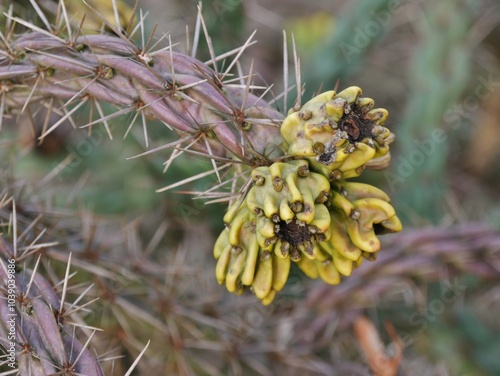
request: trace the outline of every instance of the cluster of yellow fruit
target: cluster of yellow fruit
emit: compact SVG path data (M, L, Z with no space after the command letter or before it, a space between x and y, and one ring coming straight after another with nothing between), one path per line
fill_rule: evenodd
M253 184L243 201L234 203L223 218L226 226L214 246L214 255L217 260L216 277L219 284L225 284L229 292L240 293L249 287L264 304L269 304L286 284L292 261L310 278L320 278L330 284L337 284L365 259L373 260L380 247L379 234L401 231L401 224L386 194L374 186L357 182L349 182L345 179L359 176L369 162L378 159L386 161L393 135L388 129L382 126L388 115L385 109L373 109L373 99L360 97L361 91L358 87L351 87L339 93L328 91L317 96L289 115L282 123L281 132L289 160L253 169L252 174Z

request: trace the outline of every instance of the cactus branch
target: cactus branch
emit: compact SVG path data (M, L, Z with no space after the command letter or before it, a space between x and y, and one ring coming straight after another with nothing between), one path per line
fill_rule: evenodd
M39 138L40 142L83 106L90 104L96 106L99 116L82 127L86 127L103 122L109 134L108 120L121 114L134 113L134 119L140 114L142 119L151 118L159 120L178 133L181 139L192 137L199 141L190 146L215 160L219 158L235 158L248 164L263 164L270 153L280 153L280 143L273 144L270 140L279 140L279 124L284 116L261 98L270 88L264 88L262 95L253 94L261 87L254 83L255 77L251 68L249 74L238 79L231 77L230 71L237 66L243 52L253 43L251 35L243 46L219 57L215 56L211 48L211 61L205 64L195 58L175 50L169 37L168 46L148 51L153 39L152 34L142 49L120 30L112 25L116 35L87 35L71 36L71 29L48 30L11 15L7 15L8 25L18 23L30 30L19 37L7 32L1 47L5 52L0 59L0 82L2 90L2 117L23 114L31 105L38 104L46 105L55 98L65 103L61 108L66 114L46 129ZM108 103L116 107L118 111L105 116L100 108L100 103ZM235 55L224 72L218 72L217 61ZM210 42L202 16L200 18L209 47ZM144 126L146 145L148 137Z

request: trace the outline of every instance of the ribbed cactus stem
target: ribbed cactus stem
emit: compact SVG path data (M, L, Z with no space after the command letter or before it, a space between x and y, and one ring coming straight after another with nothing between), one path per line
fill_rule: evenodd
M89 350L86 344L82 344L76 336L74 327L65 322L66 315L60 299L49 282L34 270L26 268L21 268L22 261L16 259L12 247L4 238L0 237L0 278L2 285L0 300L0 327L1 345L6 349L14 348L15 361L7 361L9 369L14 372L16 368L20 375L48 375L53 374L76 375L104 375L96 358Z
M0 87L3 98L3 116L24 110L27 104L47 101L52 98L60 99L68 113L70 106L78 106L80 102L107 102L119 108L117 114L129 112L142 112L146 117L158 119L174 130L182 137L190 136L200 138L196 148L215 157L227 158L234 157L249 162L256 158L263 158L271 153L279 153L280 139L279 127L283 115L250 91L250 85L238 84L225 84L223 75L217 73L206 64L192 57L169 48L149 53L142 51L130 40L113 35L85 35L72 40L34 30L0 46L4 53L0 61ZM41 135L42 139L56 128L50 127ZM99 118L90 124L99 122Z

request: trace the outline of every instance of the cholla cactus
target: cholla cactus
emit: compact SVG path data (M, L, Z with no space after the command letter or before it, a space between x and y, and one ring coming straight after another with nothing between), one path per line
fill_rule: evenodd
M11 372L17 371L21 375L49 375L53 374L74 375L78 374L87 375L103 375L101 367L92 353L87 347L94 333L83 343L78 339L76 327L69 323L71 319L71 314L63 304L69 277L69 262L66 275L62 282L64 286L62 300L54 290L54 286L38 273L37 268L39 264L37 261L34 271L20 265L22 258L18 256L12 246L0 235L0 279L6 283L2 288L3 296L0 300L0 331L2 339L2 346L9 351L7 360L3 362Z
M389 145L395 136L382 125L388 116L385 109L373 109L373 99L360 97L361 88L352 87L338 93L327 90L300 107L300 97L286 118L263 99L257 92L253 71L238 79L230 78L231 71L251 40L225 57L236 56L223 73L218 70L216 57L206 64L170 45L154 50L150 47L152 38L140 48L132 40L132 23L125 27L131 34L107 21L107 25L116 35L83 35L69 21L64 3L60 2L63 21L54 28L38 8L39 17L45 21L46 30L7 13L6 35L1 41L0 76L2 118L21 114L35 106L43 106L54 112L59 102L63 113L53 125L45 124L40 136L41 141L86 103L100 116L89 119L87 127L101 122L111 135L107 120L128 112L142 117L147 145L146 118L158 119L178 134L180 139L171 146L184 150L191 150L212 160L215 173L233 167L235 177L220 183L232 183L232 191L227 194L230 207L224 219L226 226L215 246L214 254L218 261L216 275L219 283L225 283L229 291L240 293L249 285L258 297L267 305L285 285L292 260L311 278L319 277L331 284L340 283L340 275L348 276L363 258L372 259L381 246L377 236L382 231L400 231L401 225L386 195L367 185L359 186L344 180L360 175L365 167L384 168L390 160ZM102 101L120 108L114 113L105 116L101 106ZM32 30L18 37L13 33L17 22ZM197 23L206 29L200 16Z

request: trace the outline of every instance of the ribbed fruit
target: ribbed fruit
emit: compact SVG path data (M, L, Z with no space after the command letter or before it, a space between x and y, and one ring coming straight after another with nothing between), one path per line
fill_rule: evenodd
M290 267L290 258L279 258L259 245L256 230L257 217L244 203L234 203L225 217L226 227L219 236L214 247L214 255L217 260L216 271L216 277L219 284L225 284L228 291L239 294L249 287L259 299L265 304L271 303L277 292L283 288L287 280Z
M394 135L383 125L388 115L387 110L381 108L373 110L374 102L371 98L360 97L362 92L360 88L354 86L337 93L333 91L327 91L313 98L296 111L289 114L281 126L281 132L288 155L307 159L310 163L311 170L321 173L334 181L359 176L368 162L373 160L372 165L377 168L381 168L389 162L390 158L382 158L389 153L389 144L394 140Z
M303 256L313 259L317 257L317 250L316 243L327 240L330 223L330 216L325 203L329 200L330 184L324 176L309 171L308 164L306 160L297 160L288 162L277 162L268 167L258 167L252 171L253 186L246 197L246 205L258 218L256 224L256 231L259 244L263 249L274 253L279 257L285 258L290 256L295 262Z
M365 183L341 181L329 182L327 178L318 173L310 172L307 160L294 160L286 162L277 162L267 166L258 167L252 170L253 185L244 199L232 205L224 217L226 227L217 240L213 254L217 258L216 275L219 284L225 284L229 292L240 293L249 287L264 304L270 304L287 282L291 260L310 278L320 278L330 284L338 284L342 277L350 276L353 270L360 265L363 259L374 260L375 254L380 248L379 234L400 231L401 225L387 195L380 189Z

